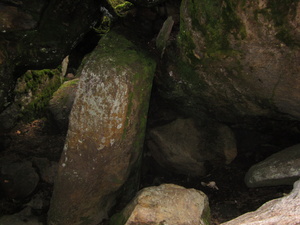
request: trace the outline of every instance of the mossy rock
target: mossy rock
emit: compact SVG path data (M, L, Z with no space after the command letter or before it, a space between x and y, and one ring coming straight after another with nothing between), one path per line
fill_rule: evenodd
M175 47L171 45L166 51L166 55L163 60L160 75L157 80L161 95L170 101L186 115L201 118L203 113L223 122L235 122L255 119L257 117L282 118L287 115L300 119L300 111L299 94L295 91L300 83L296 75L300 69L300 65L293 60L299 57L299 49L296 44L299 38L300 27L294 27L294 21L298 15L294 8L299 6L297 1L287 6L279 1L269 1L265 5L261 5L254 1L233 0L219 1L210 1L206 0L196 1L183 0L181 6L181 17L180 30ZM286 28L293 27L287 34L287 39L294 40L287 44L285 40L278 37L282 31L284 24ZM280 14L280 18L275 19L276 12ZM278 10L274 9L275 5L280 6ZM286 97L289 92L289 99Z

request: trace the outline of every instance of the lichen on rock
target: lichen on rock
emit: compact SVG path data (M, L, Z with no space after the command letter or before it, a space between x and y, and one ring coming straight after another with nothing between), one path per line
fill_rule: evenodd
M63 153L61 157L57 180L55 184L53 196L49 214L49 224L59 225L78 224L93 224L98 223L105 218L114 201L116 193L125 182L133 169L139 161L142 149L147 116L148 105L154 72L155 64L153 60L132 42L124 36L116 31L109 31L100 41L96 48L87 59L81 73L80 80L70 118L69 128ZM137 171L133 172L138 175Z

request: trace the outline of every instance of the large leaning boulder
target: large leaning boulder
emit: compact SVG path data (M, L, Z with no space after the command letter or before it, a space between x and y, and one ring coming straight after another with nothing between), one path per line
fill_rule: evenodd
M57 178L55 182L48 220L48 225L60 225L97 224L105 218L115 198L115 194L128 178L133 166L137 170L133 172L138 175L138 164L141 154L144 138L144 132L146 124L149 99L155 67L154 61L132 42L116 31L111 31L102 38L96 48L87 60L82 71L77 93L71 113L68 133L64 149L61 158Z
M263 205L258 209L256 211L247 213L236 218L228 222L221 224L224 225L262 225L285 224L300 224L300 179L294 183L294 187L291 193L284 197L277 199L272 200L268 202Z

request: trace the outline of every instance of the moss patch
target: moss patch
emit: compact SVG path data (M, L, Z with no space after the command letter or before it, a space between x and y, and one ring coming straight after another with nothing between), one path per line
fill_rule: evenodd
M120 17L125 17L130 9L132 9L133 5L132 3L127 1L121 0L107 0L108 2L113 8L116 14Z
M45 116L45 110L54 92L58 89L61 84L61 71L57 69L52 70L48 69L42 70L30 70L26 72L23 76L19 78L18 83L19 83L15 91L17 98L18 103L22 110L20 115L23 120L27 122L31 121L37 118Z
M269 0L267 6L270 10L271 15L270 15L277 29L277 32L276 37L283 42L288 46L292 47L296 46L300 46L300 42L291 34L292 28L288 21L288 20L292 19L288 16L290 16L295 19L297 6L299 2L299 0L280 0L275 1L273 0Z
M186 1L181 6L181 12L188 11L191 18L191 23L192 29L196 30L201 33L205 43L205 49L200 56L198 52L193 52L195 45L192 39L192 32L186 23L185 13L182 13L180 32L179 39L179 44L182 45L189 50L190 58L214 57L224 51L228 52L231 50L229 43L229 36L232 36L237 39L244 39L246 36L246 31L244 26L236 12L238 5L241 1L237 0L229 0L219 1L203 0L201 1Z

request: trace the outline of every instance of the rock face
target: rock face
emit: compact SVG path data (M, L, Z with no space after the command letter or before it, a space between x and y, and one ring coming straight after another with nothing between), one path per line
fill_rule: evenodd
M113 220L113 224L118 225L124 224L127 225L142 224L147 225L156 224L189 225L202 224L200 225L210 224L210 210L207 196L203 192L193 189L189 189L173 184L163 184L156 187L149 187L141 190L133 200L124 210L122 216L118 214L119 222ZM123 223L119 218L123 216L125 219Z
M42 69L57 66L69 52L82 38L90 29L93 23L97 21L100 16L99 3L92 0L59 1L57 0L47 1L43 0L39 1L19 0L21 1L2 1L0 4L0 12L1 16L0 21L0 106L0 112L12 99L11 91L13 90L16 77L14 73L16 69L23 68L33 69L36 68Z
M221 224L224 225L262 225L285 224L300 224L300 180L294 183L294 188L290 194L284 197L277 199L272 200L264 204L260 208L253 212L247 213L239 217L228 222Z
M279 152L272 155L263 161L259 163L252 166L247 173L245 177L245 182L248 187L261 187L266 186L287 185L291 185L300 178L300 144L298 144L283 150Z
M77 86L79 79L75 79L73 80L67 81L54 93L52 98L49 103L49 110L54 121L60 129L61 130L65 132L67 131L69 122L69 115L71 111L75 97L77 88Z
M230 163L235 157L237 153L235 139L233 132L227 126L216 123L211 123L205 126L197 125L196 122L191 119L177 119L169 124L155 128L150 130L146 143L152 155L159 164L167 169L175 171L178 173L194 176L202 176L206 174L205 164L208 162L214 166L218 166Z
M49 213L49 225L56 225L97 224L106 217L114 199L114 194L126 181L133 166L137 166L140 157L144 139L144 132L146 124L149 97L151 89L155 66L154 61L146 55L130 41L116 31L111 31L100 40L99 44L87 60L81 74L76 97L71 113L68 134L60 162L57 179L54 186L54 191Z
M177 43L179 50L170 48L166 50L164 62L162 64L161 73L157 78L157 82L160 87L161 95L172 102L186 114L201 117L200 112L204 112L223 122L238 122L260 116L271 117L277 117L287 114L300 120L300 107L298 87L300 83L299 75L300 65L296 60L300 55L299 47L300 39L300 4L294 2L288 5L279 1L225 1L220 5L210 1L195 1L183 0L181 7L181 17L180 30Z

